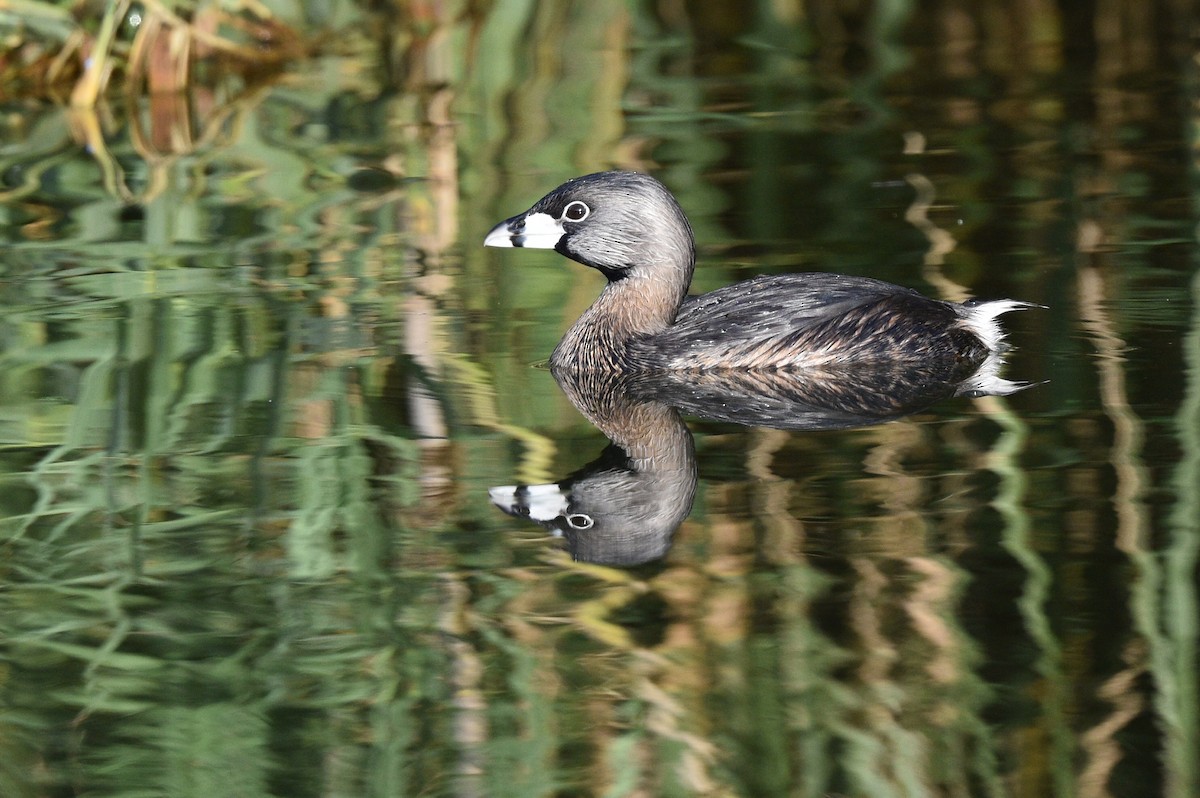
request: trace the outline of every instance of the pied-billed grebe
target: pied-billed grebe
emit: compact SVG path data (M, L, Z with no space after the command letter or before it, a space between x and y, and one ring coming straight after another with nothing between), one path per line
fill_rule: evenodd
M691 227L674 197L659 181L641 173L614 171L577 177L556 188L526 211L495 226L485 238L485 246L547 248L602 272L609 281L596 301L569 330L550 356L552 368L603 371L801 370L865 365L943 362L967 370L977 367L1002 348L1003 333L995 318L1004 313L1032 305L1014 300L956 303L932 299L910 289L869 278L822 273L761 276L694 297L686 295L695 268L695 246Z

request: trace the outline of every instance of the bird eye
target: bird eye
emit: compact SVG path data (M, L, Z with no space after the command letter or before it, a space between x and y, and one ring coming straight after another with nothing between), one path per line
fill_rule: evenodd
M567 205L563 212L562 219L567 221L578 222L586 218L590 213L590 208L584 203L580 201L573 201Z
M591 528L595 521L588 515L580 513L566 515L568 525L577 530L585 530Z

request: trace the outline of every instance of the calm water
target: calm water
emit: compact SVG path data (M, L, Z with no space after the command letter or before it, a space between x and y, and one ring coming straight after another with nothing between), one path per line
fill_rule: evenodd
M885 2L870 17L829 4L499 3L431 5L370 26L264 87L230 81L177 98L115 100L95 114L11 99L0 122L0 796L1193 796L1200 793L1196 554L1200 548L1200 292L1196 253L1200 77L1184 3L1063 14L1050 4L946 3L918 11ZM628 569L574 559L538 526L493 507L490 487L554 482L594 461L609 443L538 364L601 288L602 278L549 252L483 250L483 234L569 176L615 166L652 171L680 197L700 240L697 292L761 273L822 270L877 276L941 297L1017 297L1049 307L1012 316L1008 378L1046 383L1009 397L950 398L905 419L859 429L787 431L694 418L695 502L662 558Z

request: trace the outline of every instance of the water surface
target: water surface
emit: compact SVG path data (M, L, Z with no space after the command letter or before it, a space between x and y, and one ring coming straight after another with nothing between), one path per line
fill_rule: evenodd
M1196 59L1181 5L1065 13L1053 6L888 5L860 15L831 4L756 3L744 13L670 3L494 4L397 19L386 47L357 35L267 84L189 95L183 115L143 97L87 112L12 100L0 125L0 795L1192 796L1200 790L1196 567L1200 530L1200 282L1196 266ZM945 298L1016 297L1049 307L1010 317L1009 378L1046 383L1009 397L951 398L902 420L856 429L789 431L692 419L698 476L693 507L663 558L632 569L575 561L537 525L502 514L488 499L492 486L550 483L592 462L607 445L540 364L604 279L549 252L483 250L483 233L572 175L614 167L649 170L678 194L701 246L696 292L762 273L819 270L877 276Z

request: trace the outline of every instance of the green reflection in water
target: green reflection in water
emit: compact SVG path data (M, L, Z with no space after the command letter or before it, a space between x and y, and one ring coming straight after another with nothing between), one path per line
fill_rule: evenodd
M1015 28L1008 8L956 4L930 11L891 3L863 16L825 4L756 3L744 14L716 5L502 2L398 9L378 32L360 28L274 86L191 93L187 107L142 97L132 114L117 102L94 117L33 105L8 108L0 157L0 308L0 794L229 795L1192 795L1197 791L1196 608L1195 193L1180 113L1196 92L1178 78L1187 25L1150 25L1134 11L1077 18L1035 2ZM653 169L681 196L703 245L698 291L766 270L824 269L868 273L934 291L1021 296L1054 307L1016 323L1013 377L1053 381L1006 404L959 402L877 430L803 435L696 425L702 484L667 561L631 572L572 563L487 504L487 486L552 480L590 460L603 446L538 368L564 328L597 294L598 278L549 254L513 268L477 246L485 230L572 174L614 165Z

